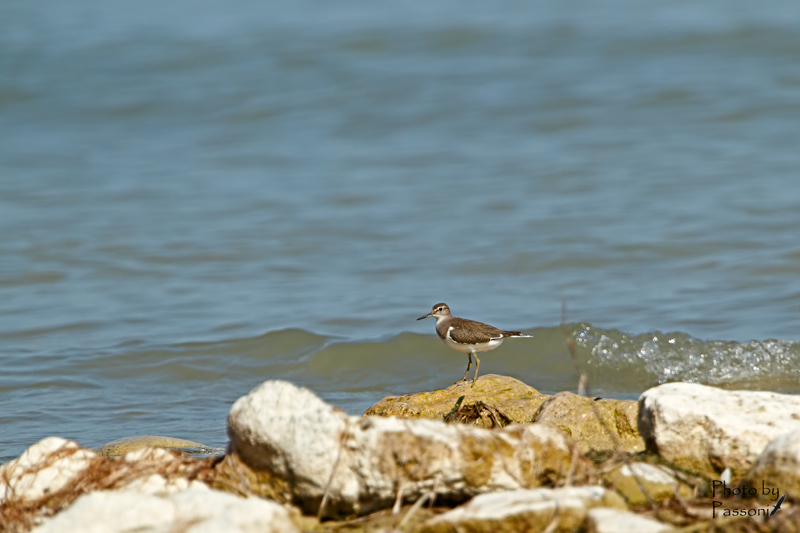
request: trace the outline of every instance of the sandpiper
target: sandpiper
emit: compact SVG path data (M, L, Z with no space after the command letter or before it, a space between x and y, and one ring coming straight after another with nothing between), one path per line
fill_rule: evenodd
M468 353L469 362L464 375L460 381L466 381L467 375L472 363L472 357L475 356L476 368L472 382L473 388L477 378L480 362L477 353L485 352L499 347L505 338L514 337L532 337L516 331L504 331L484 323L452 316L449 308L444 302L434 305L431 312L417 319L421 320L431 316L436 318L436 331L438 335L447 346L458 351Z

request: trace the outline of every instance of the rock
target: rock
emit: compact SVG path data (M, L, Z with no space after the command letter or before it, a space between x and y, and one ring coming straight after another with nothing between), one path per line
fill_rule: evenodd
M383 399L368 409L363 415L394 416L401 418L422 418L440 420L451 410L460 396L465 396L463 406L481 401L504 414L514 423L530 423L541 405L548 397L520 381L511 377L488 374L479 378L472 388L470 382L459 382L445 389L402 396L390 396Z
M47 437L25 450L20 457L0 466L0 505L9 499L24 501L36 500L47 494L57 492L74 481L98 456L90 450L81 448L77 443L57 437Z
M185 474L184 459L176 451L160 448L145 447L133 450L121 457L122 461L129 464L129 469L135 474L118 490L125 490L139 492L147 494L170 494L192 488L200 490L208 489L207 485L199 481L181 477L181 473ZM158 472L166 472L175 471L175 474L165 477L157 472L146 476L140 475L151 471Z
M202 444L187 440L158 436L134 436L115 440L93 450L100 455L105 456L114 456L123 455L129 452L143 448L152 447L171 449L185 453L197 455L210 455L223 453L224 450L209 447Z
M635 473L644 489L653 501L659 503L673 498L676 492L683 498L690 498L693 490L686 484L679 481L671 470L666 467L639 462L635 462L630 465L621 465L614 469L604 476L605 480L614 486L619 493L632 505L644 505L649 503L633 475Z
M548 396L514 378L489 374L478 379L473 389L468 382L458 383L444 390L417 393L400 397L392 396L383 399L367 410L364 415L395 416L402 418L423 418L441 420L452 409L460 396L464 395L463 406L469 406L481 402L505 416L513 423L525 424L542 422L552 424L573 439L583 453L606 455L615 451L613 442L596 417L595 410L612 432L624 452L639 452L644 450L645 444L638 431L637 422L639 405L636 401L607 399L596 400L567 392ZM480 427L494 427L490 416L482 416L473 422Z
M130 452L124 458L110 458L99 456L91 450L81 448L74 442L56 437L49 437L27 449L21 456L0 467L0 531L27 531L45 518L66 508L93 491L115 490L127 494L129 498L174 494L189 489L195 492L211 490L197 478L204 475L206 480L212 478L214 462L210 459L196 459L159 448L145 448ZM126 510L119 515L123 517L135 512ZM135 504L130 509L138 509Z
M598 507L589 510L586 525L586 529L587 533L659 533L678 532L671 525L665 524L656 520L638 515L634 513L620 510L602 507Z
M131 463L173 463L179 461L178 457L166 449L154 447L144 447L140 448L137 448L124 454L121 460Z
M800 496L800 430L795 430L779 435L769 442L757 459L754 466L748 476L747 485L757 489L761 500L775 502L781 495L785 494L791 499L797 500Z
M645 444L637 428L638 403L632 400L601 399L597 400L569 392L562 392L549 397L541 406L534 420L536 423L545 422L552 424L568 435L578 446L583 453L591 455L606 455L615 451L615 445L604 426L610 430L621 451L629 453L642 452L645 448ZM598 421L598 415L603 422Z
M580 473L583 463L572 464L571 448L562 433L547 425L514 425L496 431L460 425L448 425L438 421L374 417L351 417L325 403L308 390L283 381L267 381L234 403L229 416L230 454L220 466L219 475L248 480L250 489L263 496L298 505L308 514L316 514L327 495L323 516L364 514L393 505L399 492L403 500L412 501L435 492L438 502L462 502L478 493L533 487L554 483L573 467Z
M687 383L668 383L646 391L640 397L639 429L649 449L677 467L715 479L727 467L731 468L734 479L743 477L770 441L781 433L800 428L800 396L756 391L728 391L703 385Z
M153 474L145 478L136 479L118 490L128 491L152 495L163 495L180 492L188 489L197 490L210 490L208 486L201 482L196 480L190 481L184 478L180 478L168 479L159 474Z
M584 522L589 508L600 506L608 506L625 509L625 505L620 496L599 486L556 488L546 488L497 492L477 496L466 504L429 520L423 525L422 533L511 533L521 531L532 533L544 532L554 522L558 525L550 531L568 532L578 531Z
M218 491L192 489L162 497L128 492L100 491L86 494L77 499L73 505L35 529L32 533L67 533L77 531L84 533L119 533L135 531L141 533L160 533L170 531L180 531L186 533L212 533L220 531L231 533L259 531L265 533L298 533L286 509L277 503L257 498L242 498Z

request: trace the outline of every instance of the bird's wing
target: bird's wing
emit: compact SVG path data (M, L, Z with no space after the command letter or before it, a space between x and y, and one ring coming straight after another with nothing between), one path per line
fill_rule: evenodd
M456 342L464 344L473 344L490 342L490 340L502 338L506 336L504 332L492 326L479 322L462 319L456 319L451 323L450 338Z

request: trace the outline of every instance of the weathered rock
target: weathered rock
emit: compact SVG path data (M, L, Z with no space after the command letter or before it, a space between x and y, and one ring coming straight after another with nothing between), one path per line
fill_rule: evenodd
M666 467L639 462L635 462L630 465L621 465L614 469L604 476L605 480L613 485L617 490L631 505L643 505L649 502L639 485L640 483L652 500L659 503L673 498L676 493L685 498L692 497L692 490L689 486L677 479L674 473ZM634 476L634 472L638 480L639 484Z
M209 488L203 483L196 480L189 480L185 477L181 477L180 473L183 469L183 460L171 450L160 448L137 448L125 454L121 459L127 463L131 463L130 467L135 473L149 471L160 472L177 470L177 475L165 477L157 472L146 476L131 476L125 485L120 486L118 490L125 490L151 494L163 495L182 491L191 488L200 490Z
M161 463L165 464L172 463L179 461L177 456L163 448L153 447L141 447L128 452L122 456L122 460L132 463Z
M0 467L0 503L11 497L23 501L35 500L47 494L53 494L74 483L93 464L106 460L91 450L82 448L77 443L57 437L49 437L30 447L18 458ZM151 493L174 492L188 488L191 483L180 476L180 471L168 479L157 472L171 469L171 464L181 462L176 455L160 448L150 448L136 447L135 451L128 452L122 459L127 463L138 463L134 466L121 464L117 470L126 470L125 475L121 475L113 485L131 490L140 490ZM112 469L106 468L101 476L107 474ZM193 486L204 485L195 480ZM177 470L183 468L178 464Z
M161 533L169 531L180 531L186 533L210 533L222 531L231 533L259 531L265 533L298 533L286 509L279 504L258 498L242 498L218 491L208 490L188 490L166 496L158 496L129 492L101 491L84 494L70 507L35 529L32 533L66 533L79 531L83 533L126 533L134 531L141 533Z
M794 430L777 436L767 445L757 459L754 466L748 476L747 485L758 489L759 497L762 501L776 501L781 495L785 494L791 499L800 499L800 430Z
M569 392L562 392L549 397L541 406L534 420L536 422L546 422L552 424L568 435L578 446L582 452L592 455L603 455L615 451L615 440L621 452L639 452L645 450L645 444L637 429L638 403L632 400L601 399L597 400ZM609 436L609 430L614 437Z
M401 418L420 418L440 420L451 410L460 396L465 396L464 405L481 401L501 412L515 423L531 423L540 406L548 397L522 382L511 377L488 374L479 378L473 388L470 381L460 382L445 389L400 396L390 396L383 399L368 409L363 415L394 416Z
M53 513L66 508L92 491L116 490L132 497L173 494L188 489L195 491L210 490L205 484L197 480L200 476L210 476L213 471L212 461L194 459L162 449L145 448L130 452L121 458L110 458L99 456L91 450L80 448L76 443L56 437L48 437L27 450L19 457L0 467L0 530L26 531Z
M494 431L462 425L448 425L437 421L374 417L351 417L325 403L308 390L283 381L268 381L234 403L229 416L230 454L224 463L231 478L248 480L251 489L264 496L295 503L310 514L316 514L325 495L324 515L362 514L393 505L399 492L408 502L435 491L438 502L460 502L483 492L535 487L554 482L571 468L572 455L569 444L560 432L546 425L517 425ZM582 466L580 462L574 467L580 472Z
M677 467L715 478L728 466L735 478L743 477L770 441L781 433L800 428L800 396L767 392L745 391L728 391L703 385L686 383L668 383L646 391L640 397L639 429L649 449Z
M85 470L97 456L94 452L80 447L77 443L57 437L48 437L26 449L20 457L0 466L0 504L11 498L21 501L35 500L47 494L60 490L69 484Z
M587 533L661 533L676 532L677 530L671 526L650 518L644 517L631 512L602 507L598 507L589 510L585 526Z
M413 394L400 397L392 396L383 399L366 411L364 415L395 416L402 418L424 418L440 420L452 409L460 396L464 395L463 406L469 406L481 402L509 418L512 423L526 424L539 422L552 424L573 439L583 453L604 455L615 451L614 442L602 425L608 426L623 452L638 452L644 450L645 446L637 428L638 402L630 400L601 399L597 400L566 392L550 396L542 394L535 389L514 378L489 374L478 379L473 389L468 382L458 383L446 389ZM480 427L493 427L491 417L478 417L473 424ZM603 419L602 424L597 418L597 414Z
M143 494L158 495L165 495L180 492L188 489L197 490L210 490L207 485L199 481L195 480L190 481L184 478L180 478L168 479L159 474L153 474L145 478L136 479L118 490L135 492Z
M530 533L538 533L546 530L555 522L555 528L549 531L568 532L578 531L584 522L589 508L600 506L626 508L620 496L599 486L585 486L555 489L546 488L497 492L477 496L466 504L429 520L423 526L422 533L512 533L522 531Z
M202 444L187 440L158 436L135 436L115 440L93 450L100 455L105 456L115 456L122 455L135 450L151 447L170 449L190 454L207 455L224 452L224 450L209 447Z

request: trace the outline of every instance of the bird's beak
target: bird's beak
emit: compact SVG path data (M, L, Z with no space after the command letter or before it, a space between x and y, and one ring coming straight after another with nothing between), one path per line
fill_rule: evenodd
M424 319L430 316L432 316L432 314L430 313L428 314L427 314L423 316L418 318L417 321Z

